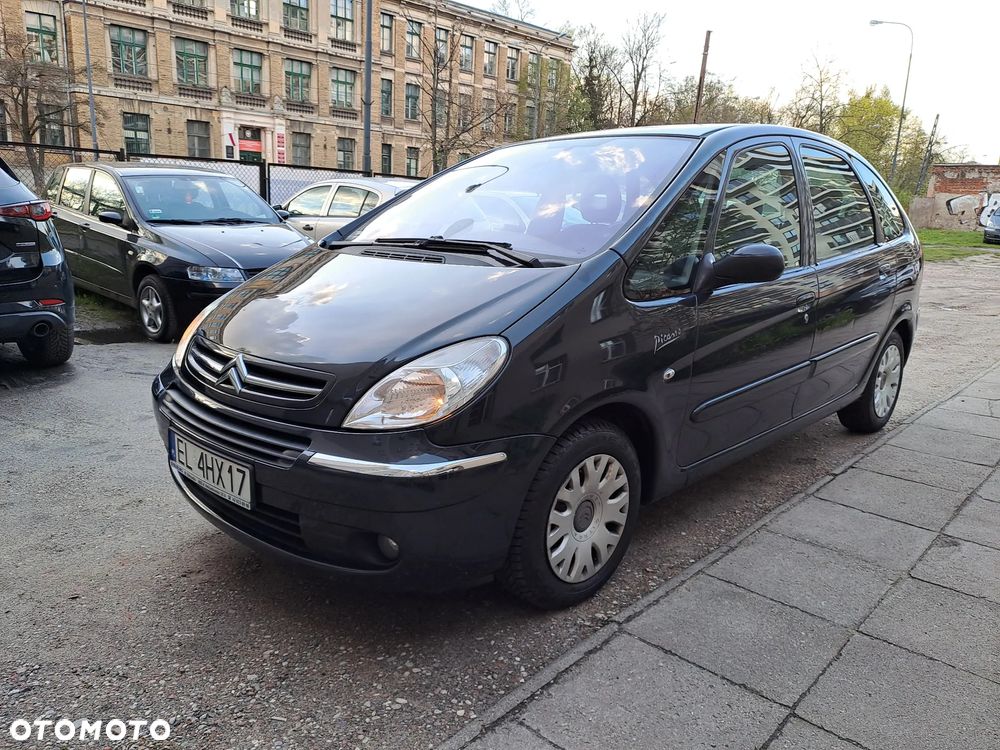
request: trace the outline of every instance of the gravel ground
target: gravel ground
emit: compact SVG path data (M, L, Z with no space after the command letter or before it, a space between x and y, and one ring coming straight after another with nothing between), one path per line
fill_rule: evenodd
M436 597L379 594L333 584L309 571L264 560L217 532L184 503L168 478L149 403L149 380L171 354L167 346L133 343L78 347L71 364L43 375L23 368L12 347L0 347L0 608L0 733L16 718L169 719L174 733L160 748L430 748L629 604L857 452L870 438L848 435L833 418L819 423L667 501L644 509L642 523L621 571L594 600L568 611L544 614L525 608L493 587ZM997 318L1000 313L1000 261L975 259L930 265L925 276L920 327L897 414L907 414L957 388L1000 358Z

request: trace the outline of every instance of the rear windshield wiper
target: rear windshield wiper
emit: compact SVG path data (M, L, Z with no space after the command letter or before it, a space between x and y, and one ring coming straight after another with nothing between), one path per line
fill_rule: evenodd
M512 249L511 243L460 239L448 239L438 236L433 236L426 238L413 237L409 238L377 238L374 243L381 244L409 246L432 250L447 252L486 255L507 265L516 265L526 267L543 267L541 262L537 257Z

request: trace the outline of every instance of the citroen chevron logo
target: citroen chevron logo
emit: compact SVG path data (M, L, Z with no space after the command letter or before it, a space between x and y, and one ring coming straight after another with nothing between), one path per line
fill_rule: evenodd
M240 394L244 387L248 374L242 354L236 354L223 368L215 383L217 387L231 386L236 394Z

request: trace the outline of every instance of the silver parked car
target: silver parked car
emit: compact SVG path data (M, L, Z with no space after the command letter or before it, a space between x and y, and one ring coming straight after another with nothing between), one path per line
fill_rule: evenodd
M375 207L417 184L417 180L366 178L343 178L320 182L302 190L284 204L274 207L289 212L286 222L314 240L319 240Z

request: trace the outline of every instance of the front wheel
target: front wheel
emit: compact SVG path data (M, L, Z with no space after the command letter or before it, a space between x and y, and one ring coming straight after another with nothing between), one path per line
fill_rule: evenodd
M851 431L861 433L873 433L882 429L889 420L895 408L902 383L902 378L905 361L905 351L902 339L898 332L894 331L887 339L877 358L875 367L869 378L866 388L858 400L838 411L838 417L844 427Z
M157 275L151 274L144 277L139 283L136 294L139 322L145 336L152 341L169 342L175 338L178 332L178 323L173 303L165 284Z
M626 552L638 518L641 483L639 463L633 446L625 434L611 423L601 420L592 420L577 425L558 441L540 467L523 505L506 563L499 576L502 585L518 597L540 608L553 609L573 605L590 597L611 577Z

